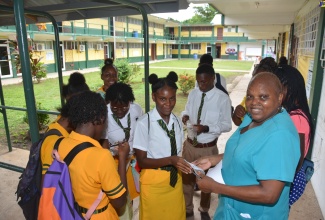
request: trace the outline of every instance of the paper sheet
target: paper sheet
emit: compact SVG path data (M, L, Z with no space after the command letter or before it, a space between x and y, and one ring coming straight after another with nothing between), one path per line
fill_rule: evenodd
M209 169L209 170L206 175L210 177L216 181L217 182L222 184L226 184L225 183L223 179L221 171L222 167L222 160L214 167Z

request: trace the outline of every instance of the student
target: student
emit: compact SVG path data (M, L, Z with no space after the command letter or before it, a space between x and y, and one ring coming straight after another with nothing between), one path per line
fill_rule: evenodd
M55 130L56 130L61 134L55 135L51 135L45 138L42 144L41 148L41 152L42 174L44 175L52 163L53 162L53 158L52 153L55 142L61 137L68 137L70 132L72 131L72 128L68 120L68 113L69 109L66 103L60 110L59 108L60 114L60 118L56 121L50 124L47 130L47 132Z
M171 72L164 78L158 78L156 74L149 75L149 81L152 91L152 99L156 104L155 108L138 119L136 126L133 145L139 166L142 168L140 175L140 205L139 209L140 215L140 220L158 219L179 220L185 220L185 205L182 187L182 177L178 170L188 173L191 172L190 166L180 157L183 138L183 132L180 119L173 114L172 111L176 103L176 92L178 88L176 84L178 77L175 72Z
M231 102L229 96L214 86L215 74L213 67L207 64L201 64L196 71L196 78L199 88L196 88L190 92L185 109L182 113L182 121L185 125L189 123L192 125L195 132L188 132L188 136L183 147L183 156L187 161L191 162L205 155L218 154L217 139L223 132L227 132L231 130ZM183 174L183 187L186 205L186 214L188 218L193 217L193 200L195 180L195 176L192 174ZM211 194L207 193L201 192L201 200L199 210L201 215L201 219L210 219L208 212L210 205ZM193 134L197 132L197 136Z
M215 81L214 82L216 87L221 90L228 94L226 84L226 80L220 73L216 73ZM207 64L212 66L213 68L213 57L209 54L204 54L200 57L200 61L198 65L199 66L203 64ZM220 81L217 80L219 79Z
M76 202L83 214L88 210L97 197L101 189L105 193L95 212L92 216L92 220L105 220L118 219L118 215L114 209L118 210L126 205L126 163L129 153L129 148L127 144L121 144L118 150L119 157L118 172L116 169L116 165L110 152L103 148L98 141L102 134L104 128L104 124L107 117L107 107L104 101L98 93L88 91L75 95L70 98L67 104L69 109L68 113L69 121L74 129L67 138L62 139L58 151L62 161L72 149L79 144L85 142L90 142L94 146L80 152L70 164L69 169L74 196Z
M62 95L65 100L67 100L72 96L81 92L86 91L91 91L86 83L86 81L84 75L78 72L71 73L67 85L63 85L62 90Z
M106 58L104 62L104 66L101 69L101 79L102 79L104 84L99 89L98 87L97 93L98 93L103 97L101 98L105 99L106 90L113 84L117 82L118 80L118 72L117 68L113 65L114 60L110 58Z
M53 159L52 155L52 151L55 143L60 136L67 137L72 130L72 128L68 120L68 106L65 104L61 109L59 109L60 113L54 122L49 125L47 132L55 129L58 130L61 135L53 135L46 137L42 144L41 148L41 152L42 174L44 175L52 163ZM89 91L89 87L86 83L85 77L79 72L75 72L70 75L67 85L63 85L62 89L63 93L62 94L66 101L67 101L73 96L77 94L81 93L85 91Z
M106 90L106 94L105 99L107 104L108 114L107 121L108 125L102 137L104 139L105 147L108 148L113 145L118 145L111 149L116 159L116 162L118 162L118 155L115 154L116 150L119 146L119 143L124 143L130 147L130 152L128 162L130 165L130 161L135 159L133 149L133 139L135 127L138 118L143 115L143 110L138 104L134 103L135 98L133 92L132 88L128 85L124 83L115 83ZM132 219L132 215L133 213L131 201L135 198L139 196L139 194L136 190L131 168L129 165L127 168L127 176L128 190L130 197L129 205L127 204L124 214L118 217L121 219Z
M309 151L310 141L314 133L314 129L312 117L310 111L306 94L305 83L304 79L300 72L295 68L291 66L283 64L283 65L279 67L276 73L275 73L282 83L284 96L282 104L289 114L298 132L300 140L300 151L301 155L296 171L295 177L290 189L289 200L289 206L293 205L301 196L304 192L307 181L306 180L306 175L302 167L303 161Z

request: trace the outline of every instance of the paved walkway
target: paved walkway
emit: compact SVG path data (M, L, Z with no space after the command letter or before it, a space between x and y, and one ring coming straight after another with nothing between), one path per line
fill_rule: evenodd
M0 220L12 219L17 220L24 219L20 208L17 204L15 194L17 184L20 173L0 168L0 174L1 178L0 185L0 195L1 199L0 204ZM305 192L301 199L292 207L289 218L291 220L303 220L307 219L314 220L319 220L324 219L322 215L313 189L311 183L309 183ZM227 85L227 87L230 93L230 97L232 101L232 105L235 106L239 104L246 93L247 86L251 77L250 73L242 76L237 77L232 83ZM6 147L0 147L0 161L23 167L26 165L28 158L29 152L21 149L13 149L13 151L9 153ZM219 152L223 152L227 140L235 130L237 126L233 125L233 129L229 132L221 135L218 141ZM194 198L194 219L200 220L200 215L197 209L199 205L199 192L196 192ZM211 217L212 217L219 201L216 194L212 194L211 207L209 213ZM138 220L138 199L134 199L134 220ZM89 71L87 70L82 70L79 72L85 71ZM94 71L93 68L90 72Z

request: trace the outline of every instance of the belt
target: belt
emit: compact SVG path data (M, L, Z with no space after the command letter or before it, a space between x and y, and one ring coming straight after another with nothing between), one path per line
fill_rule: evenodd
M168 166L164 166L157 168L153 168L158 170L161 169L159 170L164 170L170 172L172 168L172 165L166 165Z
M77 204L75 204L76 208L79 212L84 213L84 214L87 213L88 209L80 206ZM108 204L102 208L98 209L97 209L91 214L98 214L105 211L108 207Z
M197 145L195 146L192 147L199 148L206 148L211 147L216 145L218 138L217 138L211 142L207 143L197 143ZM191 144L193 145L193 140L188 137L187 136L187 141Z

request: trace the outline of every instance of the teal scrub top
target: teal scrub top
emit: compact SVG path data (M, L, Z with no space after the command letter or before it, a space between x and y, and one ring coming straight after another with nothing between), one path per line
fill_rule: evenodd
M272 205L255 204L237 200L223 195L219 195L219 204L214 219L218 220L225 219L249 219L242 217L248 214L253 219L288 219L289 209L289 195L290 185L293 180L296 168L300 155L299 137L296 129L292 121L287 112L283 109L280 113L269 119L259 126L251 129L240 135L240 130L250 124L252 120L247 114L242 123L227 142L224 154L222 173L224 180L227 185L235 186L258 185L260 180L277 180L285 182L285 186L277 202Z

